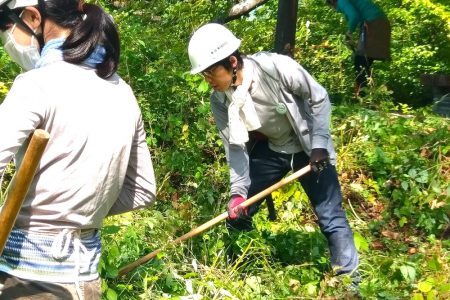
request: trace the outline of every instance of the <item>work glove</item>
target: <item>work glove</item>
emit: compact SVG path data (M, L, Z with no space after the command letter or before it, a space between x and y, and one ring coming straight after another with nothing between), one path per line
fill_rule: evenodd
M322 148L316 148L312 150L310 158L310 164L312 168L313 171L318 174L326 168L330 163L329 155L327 150Z
M233 195L231 199L228 203L228 214L230 219L234 220L242 216L247 216L247 208L240 205L242 203L246 200L245 198L239 195Z

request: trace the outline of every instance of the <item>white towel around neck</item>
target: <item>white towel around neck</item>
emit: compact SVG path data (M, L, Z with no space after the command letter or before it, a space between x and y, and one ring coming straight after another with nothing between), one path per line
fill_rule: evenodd
M250 66L242 69L243 79L242 84L235 89L235 90L231 87L226 90L225 93L230 102L228 109L229 135L229 140L230 144L242 145L249 140L248 131L256 130L261 127L261 125L255 109L254 104L249 91L253 78L253 66Z

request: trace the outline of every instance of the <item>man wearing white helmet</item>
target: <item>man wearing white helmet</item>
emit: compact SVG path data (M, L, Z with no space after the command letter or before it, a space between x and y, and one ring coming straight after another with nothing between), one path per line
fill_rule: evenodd
M331 263L336 274L354 273L358 265L358 256L354 243L353 235L342 206L341 192L335 167L336 155L334 150L329 127L331 105L326 90L301 66L288 56L265 52L261 52L248 56L241 55L239 51L240 41L224 26L211 23L200 27L191 37L188 48L188 52L193 74L201 73L214 90L211 96L211 107L219 132L224 144L230 169L231 196L228 205L229 218L226 223L228 227L240 230L252 230L252 217L258 210L261 203L257 203L244 210L240 205L243 201L279 181L290 171L295 171L311 163L314 171L301 178L300 182L309 198L319 221L320 228L328 241L331 254Z
M0 259L0 300L7 299L101 299L101 282L98 271L101 249L100 228L105 217L149 206L154 202L156 190L152 163L140 110L132 90L117 74L120 52L119 34L113 20L101 7L78 0L0 0L0 35L4 49L26 72L16 78L8 94L0 106L0 179L13 156L17 165L21 164L31 134L37 129L44 129L51 136Z

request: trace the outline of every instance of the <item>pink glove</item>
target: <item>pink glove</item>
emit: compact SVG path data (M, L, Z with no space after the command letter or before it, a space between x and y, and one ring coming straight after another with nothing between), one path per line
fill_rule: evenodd
M228 214L230 219L236 219L243 215L247 215L247 208L240 205L242 203L246 200L245 198L239 195L233 195L231 199L228 203Z

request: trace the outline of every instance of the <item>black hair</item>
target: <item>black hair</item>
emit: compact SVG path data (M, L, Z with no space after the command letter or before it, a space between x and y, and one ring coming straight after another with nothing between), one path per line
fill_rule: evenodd
M17 26L19 26L23 29L27 31L32 32L32 30L24 23L20 22L21 20L18 16L20 15L24 8L20 8L14 9L12 10L7 7L7 3L4 3L4 7L0 7L0 29L1 31L5 31L12 27L14 23L17 23Z
M229 58L232 56L235 56L238 62L238 64L236 70L239 70L243 68L243 56L238 49L230 55L223 59L208 67L208 69L212 69L217 66L223 66L226 70L231 71L233 71L233 69Z
M95 66L97 75L102 78L109 78L117 71L120 54L120 43L118 31L111 16L105 12L102 8L96 5L84 3L84 0L39 0L37 5L43 20L49 19L56 23L57 25L71 30L62 47L64 61L75 64L80 64L88 58L99 45L105 48L105 54L103 62Z
M0 12L0 29L1 31L5 31L9 29L11 22L7 17L5 13L4 12Z
M8 11L9 13L9 9L7 6L7 2L2 5L4 6L0 6L0 29L1 31L5 31L10 27L12 22L9 18Z

